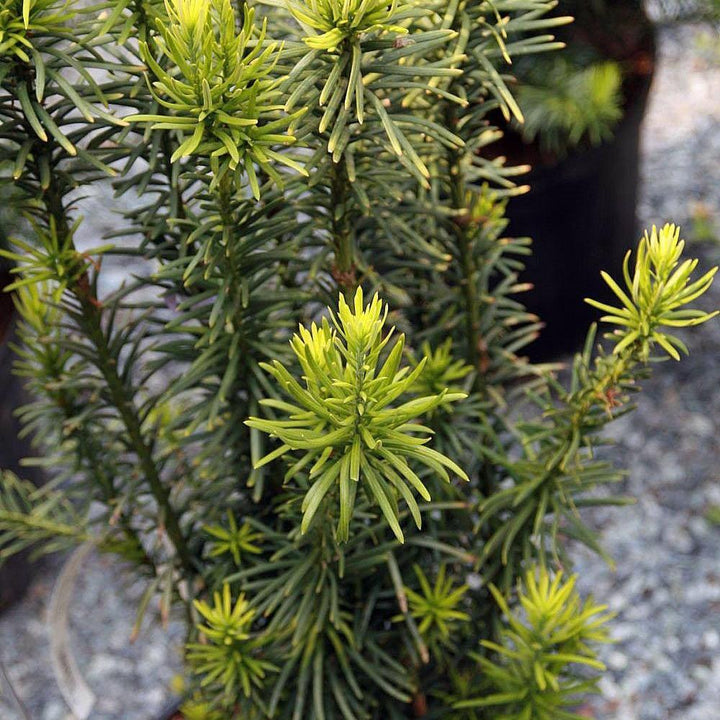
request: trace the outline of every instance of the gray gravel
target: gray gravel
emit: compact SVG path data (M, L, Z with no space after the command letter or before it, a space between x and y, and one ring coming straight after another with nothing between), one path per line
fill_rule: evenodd
M638 499L632 507L592 512L591 520L601 531L603 544L618 565L615 572L589 554L581 554L576 565L580 588L619 613L611 628L615 643L601 652L609 670L601 684L603 695L590 704L598 720L718 720L720 716L720 526L711 524L704 515L711 506L720 504L720 323L714 321L686 335L691 355L680 363L669 362L658 366L652 379L646 382L636 411L615 423L610 431L617 443L611 453L629 473L621 491ZM720 218L720 39L708 48L706 29L685 27L662 32L659 63L643 132L643 191L638 215L645 226L673 221L683 226L685 238L692 235L693 218L705 212ZM720 246L700 245L690 247L706 267L720 261ZM706 309L720 308L720 284L716 283L704 301Z
M720 365L716 357L720 348L720 321L698 328L688 338L692 356L679 364L662 363L646 386L635 413L617 422L611 430L617 442L610 455L630 471L622 489L639 500L629 508L593 511L591 518L618 567L614 572L599 559L578 550L577 565L581 589L606 602L618 613L612 631L616 642L602 651L609 670L602 683L603 694L586 707L600 720L720 720L720 528L704 518L708 507L720 504ZM693 217L706 211L720 218L720 41L703 42L704 29L690 26L663 30L660 43L660 58L644 132L643 190L639 216L645 226L674 220L690 234ZM156 616L150 618L138 642L128 643L139 588L127 586L116 563L107 557L91 557L76 592L70 626L79 667L97 697L93 720L150 720L170 697L169 683L178 666L179 626L163 630ZM68 720L72 719L54 682L48 657L49 639L44 621L50 590L58 571L58 561L45 563L25 602L0 617L0 659L31 720ZM0 719L21 718L5 689L0 698ZM720 249L700 244L694 248L707 265L720 259ZM706 300L707 308L720 308L720 281Z
M131 644L130 637L142 588L130 585L116 560L108 556L93 555L85 562L75 590L70 619L72 646L80 671L96 698L91 720L153 720L168 703L170 683L180 667L179 645L182 639L182 627L173 622L164 630L157 612L151 607L138 640ZM55 560L43 564L40 575L21 604L6 612L0 620L0 659L31 720L74 720L55 681L49 655L50 645L46 614L53 585L62 564ZM11 701L7 686L0 692L0 719L5 720L26 720Z

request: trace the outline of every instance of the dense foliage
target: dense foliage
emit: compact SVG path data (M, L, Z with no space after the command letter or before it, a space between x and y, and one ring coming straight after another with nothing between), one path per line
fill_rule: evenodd
M119 0L88 8L53 0L0 0L0 174L3 194L12 185L28 225L6 257L16 263L15 300L22 319L17 369L36 399L21 414L53 481L41 489L5 473L0 494L0 545L4 557L30 545L42 553L89 541L132 562L147 585L138 619L156 596L164 614L180 610L187 620L187 718L371 719L428 718L570 718L581 694L594 688L600 669L592 644L606 640L604 608L583 600L561 572L569 537L602 551L577 508L624 500L592 493L619 475L592 453L604 425L629 409L629 395L656 352L678 358L685 345L666 329L703 322L713 315L685 307L709 287L714 270L695 281L676 228L654 229L626 264L625 289L608 277L621 306L600 306L616 329L606 352L596 347L594 329L573 365L570 389L520 355L541 326L520 304L522 259L529 241L504 238L504 210L519 172L486 151L499 134L489 113L523 118L507 83L512 59L558 48L551 29L564 21L545 0L435 1L297 0L231 4L229 0ZM120 229L95 249L78 248L76 199L109 181L126 208ZM146 266L112 294L100 292L104 264L118 260Z

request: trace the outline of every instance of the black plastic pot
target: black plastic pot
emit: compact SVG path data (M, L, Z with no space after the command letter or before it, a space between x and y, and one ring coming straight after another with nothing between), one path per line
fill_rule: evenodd
M589 323L597 319L598 313L583 301L587 297L610 301L613 297L599 274L603 269L618 277L625 253L637 243L639 229L636 218L639 178L640 132L653 74L649 72L636 80L621 120L612 139L599 146L574 153L554 165L537 165L524 179L532 187L529 193L511 200L508 207L509 227L507 233L514 237L529 236L533 238L533 255L527 260L524 278L535 286L521 298L529 310L539 315L546 326L539 339L527 349L533 360L543 360L576 350L584 339Z

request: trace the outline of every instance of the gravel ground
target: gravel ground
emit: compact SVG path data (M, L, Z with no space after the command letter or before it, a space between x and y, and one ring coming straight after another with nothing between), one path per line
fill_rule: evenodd
M182 627L172 623L164 630L157 614L151 608L137 642L129 641L135 619L135 612L143 588L129 585L113 557L93 555L84 562L75 589L69 623L72 646L81 674L95 696L91 720L153 720L168 703L170 682L181 665L177 649L182 638ZM50 643L47 622L47 611L53 586L61 568L61 562L56 558L43 563L39 576L22 602L4 614L0 620L0 659L16 693L22 700L28 716L23 716L11 701L7 683L0 693L0 719L9 720L74 720L58 688L49 655Z
M701 327L688 338L692 356L679 364L663 363L647 383L635 413L618 421L610 430L617 442L610 454L630 472L622 490L639 500L630 508L594 511L592 518L609 553L618 561L615 572L595 557L579 552L577 563L581 589L608 603L619 614L612 626L615 643L602 651L609 670L602 683L603 694L587 707L600 720L717 720L720 716L720 529L704 517L709 507L720 504L720 365L716 358L720 345L720 322ZM720 43L707 41L705 29L688 26L662 30L658 71L644 128L641 221L646 226L672 220L681 224L689 235L705 214L720 216ZM180 628L172 623L166 632L152 616L136 644L129 642L139 588L127 586L117 565L107 557L91 556L84 564L74 598L69 627L79 668L96 697L92 720L150 720L169 699L169 682L177 669ZM52 675L45 615L60 562L46 560L25 601L0 617L0 663L32 720L72 720ZM6 682L0 697L1 720L25 720L12 703ZM706 265L720 259L720 249L707 244L694 247ZM706 300L707 307L720 307L720 282ZM91 218L106 202L96 197L83 211Z
M618 614L611 631L616 642L601 653L610 670L601 683L603 696L591 704L598 720L715 720L720 718L720 525L713 525L704 517L709 508L720 503L720 323L712 322L686 335L691 355L678 364L671 362L660 365L645 386L636 411L615 423L610 430L617 443L611 453L629 472L622 491L638 500L636 506L593 512L592 522L600 529L604 546L618 564L614 572L595 557L581 555L576 566L582 590L609 604ZM688 26L662 32L659 62L643 133L643 191L638 214L645 227L671 220L682 225L687 238L705 212L718 217L720 206L720 43L708 46L706 31ZM705 266L719 262L720 249L710 244L691 247ZM707 309L720 307L720 286L717 282L703 302Z

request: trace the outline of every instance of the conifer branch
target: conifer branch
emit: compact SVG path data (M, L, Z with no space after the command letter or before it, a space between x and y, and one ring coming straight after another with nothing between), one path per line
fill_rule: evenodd
M125 385L118 372L118 358L109 349L102 326L102 312L100 304L92 291L88 275L82 275L74 285L69 287L70 292L76 297L80 304L81 313L77 320L97 353L94 359L107 384L109 396L127 431L130 443L138 459L139 464L153 497L157 503L169 538L177 554L179 562L186 574L190 577L195 571L194 564L177 514L170 501L170 490L165 486L153 456L152 446L146 440L137 410Z
M169 490L164 486L153 457L151 447L146 441L142 431L142 424L124 382L119 376L117 355L110 350L102 324L102 305L94 293L91 281L82 256L74 245L71 226L65 206L64 197L69 189L56 170L57 159L64 157L65 149L52 136L44 140L35 137L29 120L25 119L28 135L33 138L32 154L35 166L35 174L44 186L41 201L45 208L58 246L66 259L70 258L70 263L66 270L67 289L79 303L80 313L76 318L97 353L93 360L107 383L111 400L124 424L143 473L149 485L151 492L161 511L168 534L177 552L180 563L188 575L194 572L192 560L176 514L170 503Z
M528 239L505 239L505 207L521 171L486 151L499 135L490 114L523 117L507 75L518 56L559 48L550 31L568 19L549 16L555 0L497 0L421 6L405 0L264 0L250 7L242 0L103 0L103 9L75 10L72 29L62 0L2 0L0 39L0 164L9 168L36 237L16 240L7 257L21 266L15 282L28 341L18 365L39 398L21 412L25 431L45 435L55 491L34 493L28 485L0 494L0 539L6 553L33 544L43 552L86 538L154 573L141 600L136 630L151 599L159 597L163 618L175 603L186 611L187 715L216 720L262 717L298 720L439 719L573 717L566 699L595 687L574 669L601 670L588 641L600 639L603 610L579 598L557 570L567 536L602 550L576 510L581 504L624 501L593 497L592 490L620 476L592 455L606 423L629 409L627 400L655 350L677 358L686 348L673 328L702 323L714 316L688 307L710 286L712 271L693 281L674 230L655 231L642 244L633 270L626 263L624 286L608 276L617 304L594 303L615 328L613 352L596 351L592 332L567 390L543 366L533 367L517 354L539 332L538 320L516 301ZM80 254L71 206L76 188L112 177L117 194L133 194L115 245ZM98 297L101 253L154 263L108 297Z

